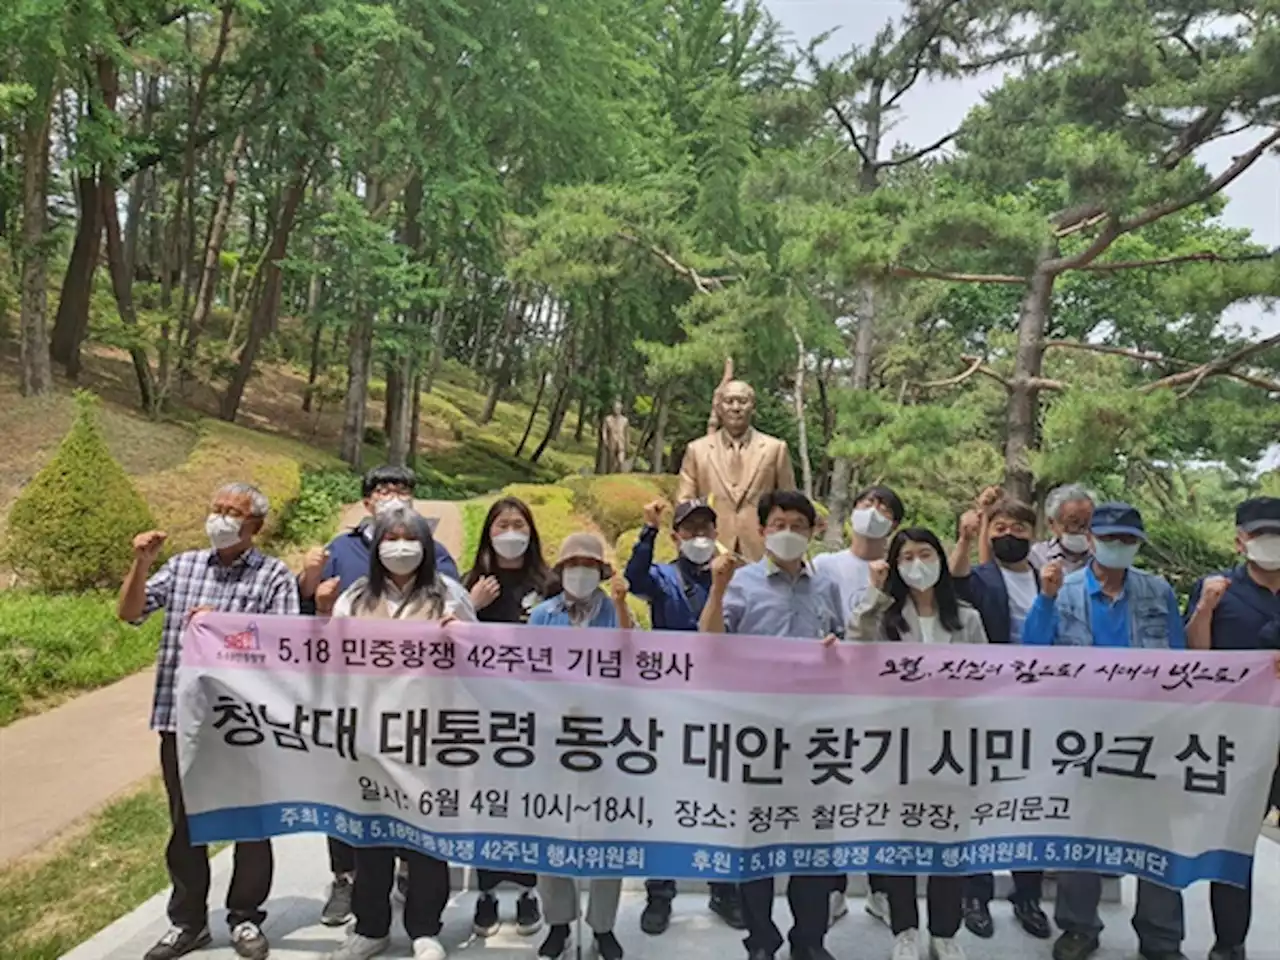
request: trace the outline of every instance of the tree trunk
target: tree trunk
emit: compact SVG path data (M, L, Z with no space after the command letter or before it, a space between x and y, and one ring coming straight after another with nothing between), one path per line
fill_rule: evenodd
M129 277L134 280L139 279L138 262L138 248L144 203L147 193L148 172L134 176L130 185L124 241L124 257ZM159 78L157 74L148 74L143 81L143 109L141 130L142 140L147 141L151 136L155 112L159 104Z
M109 271L118 310L122 323L133 331L137 331L137 317L132 295L132 281L119 225L114 180L105 174L101 182L102 217L104 223ZM143 410L155 414L164 398L157 396L147 356L141 342L134 342L129 349L139 389L140 403Z
M320 302L323 290L323 282L319 273L315 272L310 276L308 293L307 316L312 325L308 379L302 403L302 409L305 413L311 411L321 363L323 326L319 313ZM318 256L318 246L313 252L313 256Z
M1031 277L1020 310L1014 374L1010 382L1006 419L1005 470L1005 489L1011 495L1028 503L1033 501L1034 487L1029 455L1036 443L1039 405L1039 389L1032 382L1041 375L1045 337L1056 276L1039 268ZM1056 252L1056 248L1042 256L1041 262L1051 259Z
M47 249L45 239L47 211L46 204L51 101L42 104L26 117L23 140L22 295L20 322L21 393L25 396L36 396L51 392L53 384L48 335L46 327L47 297Z
M576 365L576 332L570 315L566 314L562 342L562 359L557 376L558 384L554 402L551 408L548 426L543 438L529 459L536 464L549 446L559 438L571 397L571 391Z
M668 420L669 408L668 400L670 389L670 385L664 384L658 392L655 400L656 408L656 415L651 448L651 473L660 474L664 473L665 441L665 432Z
M243 128L237 135L227 159L223 174L223 190L216 206L206 246L202 271L194 309L188 327L179 364L179 378L187 379L194 363L198 342L210 313L215 291L222 246L234 201L237 185L237 165L247 143Z
M809 453L804 395L805 385L806 356L803 340L798 329L792 328L797 350L797 357L794 388L794 411L797 423L799 454L801 462L803 491L808 498L813 499L813 479Z
M514 453L515 458L520 457L530 436L545 390L548 377L544 370L540 375L538 386L522 436Z
M286 254L289 240L309 177L309 167L297 172L287 189L280 223L272 238L262 270L262 295L255 307L245 346L241 352L237 368L223 396L219 413L220 418L229 422L234 421L262 341L273 322L279 299L282 275L279 264Z
M387 401L391 415L388 427L388 462L394 466L408 466L412 446L412 426L416 378L413 354L411 350L405 357L397 359L399 388L394 407L389 391Z
M415 373L410 389L411 399L411 406L407 460L410 467L416 466L417 452L420 435L421 407L421 374Z
M397 357L392 356L385 365L385 383L384 412L382 428L384 436L390 441L391 434L404 389L404 384L402 374L403 368Z
M833 458L828 501L829 512L824 541L830 548L838 547L843 543L844 525L850 514L852 506L854 475L854 464L846 457ZM868 280L860 289L857 329L854 348L854 368L850 386L857 391L870 389L871 365L874 343L874 323L876 303L876 289Z
M364 437L370 357L372 350L373 326L373 308L363 308L358 309L359 319L352 327L349 339L348 383L345 401L339 453L340 458L358 472L361 468Z
M78 378L81 368L81 347L87 334L89 309L94 276L98 262L102 229L100 185L95 171L85 171L79 178L78 191L80 215L75 240L64 276L58 310L51 338L50 349L53 360L63 365L72 381Z

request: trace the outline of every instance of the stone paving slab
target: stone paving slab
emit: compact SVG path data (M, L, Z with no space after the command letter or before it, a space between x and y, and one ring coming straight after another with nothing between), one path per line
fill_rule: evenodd
M272 943L275 960L320 960L341 942L344 933L317 924L328 878L324 839L318 836L293 836L277 841L277 877L264 929ZM741 936L707 913L705 895L684 892L677 897L672 925L666 934L655 939L639 933L638 920L645 899L639 890L624 893L616 930L630 960L742 960ZM166 928L166 891L61 958L65 960L138 960ZM456 893L446 914L442 941L459 960L534 960L540 937L520 938L508 922L494 938L479 941L471 936L470 924L474 893ZM1280 960L1280 845L1260 838L1255 870L1254 921L1248 945L1250 960ZM839 922L828 937L828 947L839 960L887 960L891 945L890 931L864 914L861 900L851 898L849 915ZM1029 939L1013 921L1007 905L995 905L997 936L984 942L962 932L961 939L970 960L1049 959L1050 944ZM1128 922L1134 897L1131 880L1124 882L1123 904L1103 904L1102 915L1107 928L1095 960L1128 960L1136 956L1136 941ZM1207 884L1199 884L1186 893L1188 937L1184 947L1190 960L1202 960L1212 943ZM223 911L211 914L216 943L210 949L191 955L199 960L236 960L228 942ZM223 897L232 861L228 849L214 859L214 898ZM403 931L397 928L389 958L408 958L411 952ZM787 917L785 899L778 897L774 917L785 932ZM504 919L514 908L514 894L503 893Z

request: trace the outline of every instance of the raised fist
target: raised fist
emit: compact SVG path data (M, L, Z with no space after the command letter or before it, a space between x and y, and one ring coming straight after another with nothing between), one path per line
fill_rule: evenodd
M870 584L877 590L883 592L887 583L890 571L888 563L884 560L876 560L869 563Z
M986 510L999 501L1004 497L1005 493L1002 487L994 485L985 488L976 499L975 504L980 510Z
M1050 561L1041 572L1041 591L1043 595L1051 599L1056 598L1062 586L1064 578L1064 568L1060 561Z
M646 505L643 509L643 517L646 525L653 528L658 528L667 505L664 500L658 499Z
M304 577L319 579L329 558L329 551L324 547L314 547L304 556L303 573Z
M340 594L340 578L336 577L324 581L316 588L315 601L317 613L327 616L331 614Z
M625 603L628 593L628 586L626 581L620 574L615 574L611 580L611 594L615 603Z
M1202 587L1201 595L1197 607L1210 612L1216 609L1230 585L1230 581L1226 577L1217 576L1206 579Z
M961 542L972 543L979 535L981 530L982 516L978 510L969 510L961 517L959 525L959 537Z
M731 553L725 553L718 556L712 561L711 568L713 587L718 587L722 589L728 586L736 571L741 567L742 563L737 556Z
M138 535L133 539L132 548L136 559L149 566L158 556L167 538L165 531L153 530Z

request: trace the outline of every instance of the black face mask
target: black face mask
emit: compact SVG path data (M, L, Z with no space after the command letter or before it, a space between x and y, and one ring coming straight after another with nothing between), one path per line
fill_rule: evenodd
M1001 563L1014 564L1024 561L1029 555L1031 544L1029 540L1011 535L1005 535L991 539L991 544L994 555Z

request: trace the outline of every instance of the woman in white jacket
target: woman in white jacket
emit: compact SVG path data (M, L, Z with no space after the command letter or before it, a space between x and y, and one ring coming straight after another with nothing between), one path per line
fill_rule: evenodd
M957 598L944 550L936 536L925 528L908 528L899 532L890 545L887 560L872 563L870 588L852 612L847 635L852 640L890 642L939 643L987 643L987 639L978 611ZM964 953L955 938L962 921L963 876L930 876L926 884L930 934L929 955L934 960L964 960ZM882 876L877 882L887 894L890 926L895 936L892 960L919 960L919 917L914 876Z

